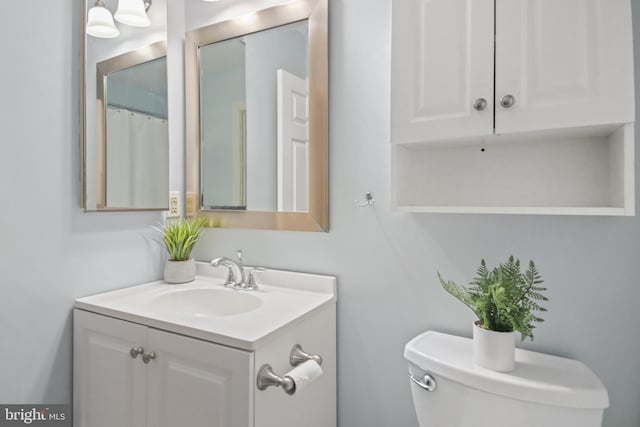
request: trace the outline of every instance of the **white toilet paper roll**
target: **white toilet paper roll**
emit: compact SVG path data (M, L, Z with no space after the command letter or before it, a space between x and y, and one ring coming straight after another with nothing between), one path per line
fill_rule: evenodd
M299 391L303 389L308 385L314 381L324 373L321 367L315 360L309 360L299 365L285 375L293 379L296 385L296 391Z

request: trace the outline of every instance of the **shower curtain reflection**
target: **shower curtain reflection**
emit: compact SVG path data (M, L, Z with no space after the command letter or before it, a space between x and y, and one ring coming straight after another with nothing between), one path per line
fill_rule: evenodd
M111 208L123 207L132 208L146 208L160 206L167 204L168 177L166 173L168 166L168 124L166 119L152 116L148 114L135 112L122 108L108 107L107 112L106 180L106 203Z

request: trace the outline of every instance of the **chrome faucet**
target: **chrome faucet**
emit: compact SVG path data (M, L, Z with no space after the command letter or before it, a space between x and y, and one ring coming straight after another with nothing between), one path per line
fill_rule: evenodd
M242 288L246 287L246 276L244 270L244 266L242 262L242 251L238 249L237 254L238 260L236 261L227 257L222 257L214 259L209 264L214 267L224 266L228 268L228 273L227 278L224 284L226 286L230 286L234 288Z

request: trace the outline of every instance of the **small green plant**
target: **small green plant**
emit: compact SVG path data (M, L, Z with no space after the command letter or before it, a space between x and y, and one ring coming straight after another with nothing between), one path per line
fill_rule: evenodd
M478 326L488 330L499 332L509 332L516 331L520 332L522 340L534 338L533 331L536 322L543 322L542 318L538 317L533 313L547 310L539 304L549 299L542 294L548 289L540 286L543 281L535 266L534 262L530 261L528 269L522 274L521 270L520 261L511 256L506 263L500 265L492 270L488 270L484 258L477 272L477 277L470 283L470 287L460 286L451 281L447 281L438 273L441 284L445 290L470 308L479 317Z
M185 261L189 260L192 251L197 241L204 226L208 225L208 220L205 218L199 218L190 220L182 219L168 220L166 224L162 227L153 227L161 233L162 233L164 245L170 256L170 261Z

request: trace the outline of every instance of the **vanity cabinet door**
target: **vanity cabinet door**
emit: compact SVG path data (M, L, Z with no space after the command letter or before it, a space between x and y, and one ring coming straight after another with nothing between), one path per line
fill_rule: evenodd
M174 427L178 426L201 427L253 427L253 412L254 384L253 353L243 351L149 328L148 337L148 347L157 356L149 362L147 413L149 427Z
M494 79L494 0L394 0L392 8L391 117L391 142L396 143L431 141L473 136L491 135L493 131Z
M634 90L630 1L626 0L496 0L496 133L503 133L634 122Z
M147 337L147 327L79 310L74 310L74 427L146 427L145 403L146 399L146 367L139 358L133 360L130 349L145 345Z

